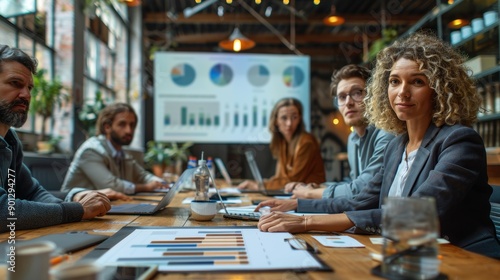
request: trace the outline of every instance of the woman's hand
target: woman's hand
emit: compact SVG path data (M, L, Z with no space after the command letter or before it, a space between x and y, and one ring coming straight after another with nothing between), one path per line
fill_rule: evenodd
M272 212L268 214L261 217L258 223L258 227L261 231L268 232L287 232L294 233L303 232L307 231L307 216L299 216L290 214L286 214L282 212Z

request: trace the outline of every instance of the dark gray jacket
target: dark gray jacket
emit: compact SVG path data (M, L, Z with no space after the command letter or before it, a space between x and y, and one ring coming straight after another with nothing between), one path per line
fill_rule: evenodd
M457 246L479 253L493 257L500 258L500 245L495 235L495 229L490 217L490 207L489 198L493 190L488 184L485 147L482 140L478 133L471 128L459 125L437 127L431 123L419 148L403 191L403 196L428 196L435 197L441 229L441 236ZM349 218L355 225L354 232L363 233L380 233L383 197L387 197L408 139L406 134L397 137L390 142L385 152L384 163L381 169L355 199L345 199L299 200L297 212L319 212L338 213L345 212Z

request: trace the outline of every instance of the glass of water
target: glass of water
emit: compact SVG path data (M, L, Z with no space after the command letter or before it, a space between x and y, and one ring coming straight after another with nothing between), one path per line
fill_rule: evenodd
M394 276L395 278L414 279L432 279L439 275L438 245L437 240L439 233L439 222L437 216L436 206L434 198L402 197L389 197L384 200L382 219L383 253L382 273L387 276Z

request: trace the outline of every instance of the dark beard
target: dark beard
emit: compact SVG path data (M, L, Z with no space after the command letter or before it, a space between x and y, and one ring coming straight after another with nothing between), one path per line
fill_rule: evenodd
M133 140L127 141L123 140L113 131L111 131L110 138L111 142L117 144L121 146L129 146L132 141ZM130 138L133 139L133 138L134 137Z
M13 111L13 107L20 104L27 106L29 109L29 101L22 99L17 99L9 104L4 102L0 102L0 122L9 126L18 128L22 126L26 122L27 118L28 110L22 111Z

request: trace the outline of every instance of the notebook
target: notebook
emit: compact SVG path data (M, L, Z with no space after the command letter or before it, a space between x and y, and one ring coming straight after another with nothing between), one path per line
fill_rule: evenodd
M247 161L254 179L257 183L259 188L259 190L263 195L270 196L291 196L294 194L292 193L287 193L283 191L285 190L267 190L265 187L263 179L259 170L257 164L251 151L246 151L245 154Z
M151 215L164 208L170 203L175 195L178 191L183 185L192 181L192 175L196 169L193 168L185 170L178 180L176 182L157 204L144 203L136 204L127 204L113 205L107 214L120 214Z

